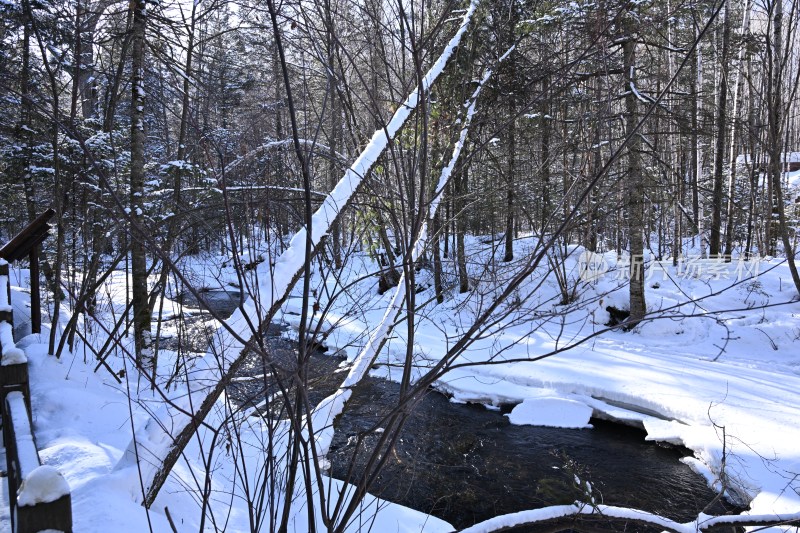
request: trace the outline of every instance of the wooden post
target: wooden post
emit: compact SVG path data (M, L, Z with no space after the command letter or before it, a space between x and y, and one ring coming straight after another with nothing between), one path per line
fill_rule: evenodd
M41 333L41 310L40 287L39 252L39 244L31 248L29 256L30 268L31 309L31 332L35 334Z
M39 247L49 234L49 227L47 223L56 213L51 207L27 226L0 249L0 258L10 262L18 261L28 256L30 264L31 308L31 327L32 333L41 333L40 269L39 260ZM7 289L10 304L10 283Z
M0 310L0 321L4 321L8 322L13 325L13 312L11 306L10 272L10 269L8 264L3 261L0 265L0 276L5 276L7 281L5 289L7 296L7 302L9 306L8 310ZM0 288L1 291L4 288Z
M3 264L0 264L0 276L6 276L8 281L6 285L7 296L9 305L11 304L11 300L10 277L10 268L8 263L3 262Z
M72 533L72 518L71 497L69 493L51 502L45 502L30 506L17 506L15 517L16 521L17 533L33 533L45 531L57 531L63 533Z

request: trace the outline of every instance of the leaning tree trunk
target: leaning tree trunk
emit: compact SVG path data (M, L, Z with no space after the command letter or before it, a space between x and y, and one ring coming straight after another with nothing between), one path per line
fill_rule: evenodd
M260 281L257 294L258 301L249 300L228 319L224 328L214 336L214 345L207 356L196 360L195 369L187 383L187 392L172 404L162 406L143 427L138 428L135 436L116 468L124 469L132 466L140 471L144 493L142 504L149 508L192 437L250 353L250 349L258 345L251 340L259 337L284 302L305 269L306 254L301 251L307 244L308 235L305 228L301 228L293 237L287 250L272 264L260 267ZM315 228L311 236L313 249L318 250L322 238L339 218L358 190L364 179L407 121L419 103L420 95L428 91L452 57L478 6L480 0L472 0L458 30L423 79L423 85L415 89L397 109L386 126L376 130L371 140L314 214L311 226ZM217 357L225 359L220 367ZM144 4L144 0L137 0L137 5ZM138 446L145 441L149 446Z

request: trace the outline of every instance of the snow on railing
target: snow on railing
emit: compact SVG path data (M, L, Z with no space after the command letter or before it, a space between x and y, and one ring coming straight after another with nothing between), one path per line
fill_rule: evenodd
M27 362L24 352L15 346L13 335L13 308L10 301L9 264L4 260L0 258L0 288L5 288L6 290L0 289L0 343L2 359L1 366L14 365Z
M32 430L29 409L23 391L13 391L6 394L3 409L3 435L6 448L9 496L13 529L14 533L32 533L44 531L58 531L70 533L72 529L71 496L68 484L61 474L51 466L41 465Z
M16 347L13 337L13 312L10 300L9 265L6 260L0 259L0 405L4 405L5 396L9 391L20 390L29 398L27 359L23 351Z
M8 262L0 257L0 287L7 289L4 291L0 290L0 319L5 320L9 317L13 309L10 303L10 290L9 267Z
M27 360L24 351L16 347L13 337L13 309L11 305L10 298L9 265L5 260L0 259L0 405L4 405L5 397L8 392L15 390L22 391L26 398L30 397L29 392Z
M0 352L2 356L0 367L0 412L2 416L3 440L6 450L10 512L13 531L17 533L31 533L43 531L59 531L67 533L72 532L71 498L69 486L61 474L51 466L41 465L31 424L30 396L27 357L22 349L16 347L13 336L13 311L11 307L8 263L0 259Z
M0 324L0 346L2 346L2 365L4 366L27 363L27 359L23 350L16 347L13 338L13 326L9 323L3 320Z

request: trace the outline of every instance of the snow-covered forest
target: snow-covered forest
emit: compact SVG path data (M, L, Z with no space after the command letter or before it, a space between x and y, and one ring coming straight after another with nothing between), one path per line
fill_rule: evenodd
M800 280L795 261L800 213L800 4L799 0L680 1L400 0L155 0L0 0L0 242L6 243L49 208L55 213L37 261L9 257L10 302L0 302L0 313L13 308L14 334L0 321L3 368L28 360L32 435L42 463L67 483L43 487L39 499L71 493L73 529L80 532L288 531L709 531L740 526L795 531L800 521ZM415 491L415 477L447 467L405 433L431 391L497 412L504 424L592 431L601 420L643 429L640 438L685 450L684 462L718 495L691 509L621 503L587 467L561 454L568 498L448 523L442 511L488 477L466 447L462 457L477 474L445 497L409 508L393 501L386 483ZM369 423L344 435L340 426L370 379L391 381L397 392L375 404ZM13 528L7 490L0 498L0 528ZM398 463L417 464L411 476L386 482ZM38 286L43 310L41 329L32 315ZM529 479L531 495L549 491L542 480Z

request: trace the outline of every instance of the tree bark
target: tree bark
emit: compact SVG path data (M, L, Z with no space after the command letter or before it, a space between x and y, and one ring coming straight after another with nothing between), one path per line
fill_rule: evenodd
M147 19L146 0L134 0L131 5L133 10L132 45L131 133L130 192L131 243L130 247L131 259L131 290L135 352L137 362L144 368L150 370L152 365L150 349L151 340L150 336L151 318L148 297L146 253L143 241L139 232L143 231L144 213L144 186L145 176L144 169L145 129L144 118L145 92L144 85L145 35Z
M737 57L734 87L732 118L733 125L731 129L729 157L728 200L726 218L727 228L725 232L725 256L730 260L733 250L733 238L736 226L736 211L735 190L737 170L737 146L742 143L737 141L742 135L737 136L740 109L743 62L746 47L745 38L749 33L749 27L751 4L750 0L746 0L743 9L743 19L741 31L742 41L739 45Z
M716 139L713 178L712 217L711 223L709 252L712 257L717 257L721 252L721 236L723 201L723 174L728 116L727 109L727 97L729 72L728 55L730 36L730 16L729 3L725 2L724 13L722 24L722 40L720 64L720 80L718 94L719 94L716 117ZM731 197L728 202L733 202Z
M540 217L541 233L543 237L546 233L547 229L547 222L551 214L550 205L550 142L552 122L550 115L550 98L548 97L547 90L550 80L548 75L543 81L543 98L540 108L541 140L541 153L540 166L542 193L542 203Z
M627 168L625 185L626 191L626 205L628 212L628 229L630 253L630 284L629 295L631 328L636 325L646 313L644 263L644 252L645 226L644 211L645 199L643 178L639 153L639 142L638 135L634 135L627 147ZM623 57L625 89L626 132L632 132L637 124L637 105L635 92L636 42L630 34L623 45Z
M20 118L16 137L22 140L21 167L23 179L22 180L28 220L32 222L37 216L33 179L31 167L32 163L33 104L31 92L31 60L30 41L32 30L31 11L30 4L28 0L22 2L23 16L22 67L20 73L20 93L21 103Z
M702 175L702 151L699 132L700 124L699 118L702 111L702 60L701 49L697 46L695 61L692 62L692 78L694 85L694 93L691 100L691 180L692 207L694 224L693 241L695 236L699 239L699 248L704 249L702 229L703 229L703 216L699 192ZM696 33L695 40L698 37Z
M800 275L796 266L793 247L789 234L785 211L781 179L784 165L783 156L783 129L784 123L783 114L784 98L783 83L784 67L785 63L783 54L792 52L783 50L783 5L782 0L774 0L772 6L772 32L771 51L768 41L768 49L770 62L767 96L769 169L769 179L774 197L774 203L778 218L778 229L790 271L796 290L800 296Z
M338 78L336 71L337 42L335 33L334 18L329 0L325 1L326 32L326 54L327 68L326 72L328 85L327 96L330 102L329 139L328 184L331 189L336 185L339 171L339 163L336 155L341 144L342 134L341 105L337 90ZM341 222L337 222L331 227L332 249L331 248L335 268L342 269L342 235Z
M453 189L454 191L454 197L453 201L454 205L455 233L456 239L455 252L459 282L459 292L463 294L469 291L469 280L466 262L465 237L467 226L465 208L465 198L467 187L468 171L468 167L462 167L455 177Z

